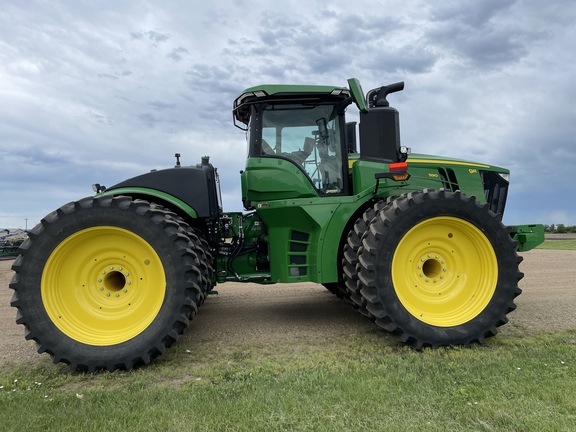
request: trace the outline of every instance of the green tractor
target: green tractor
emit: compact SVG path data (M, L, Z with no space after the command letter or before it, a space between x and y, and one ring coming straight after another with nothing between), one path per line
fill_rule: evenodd
M241 172L242 200L246 212L223 212L218 173L206 156L195 166L181 166L179 153L174 168L152 171L107 188L96 183L95 195L65 205L48 215L30 233L13 265L14 276L9 286L15 291L10 305L18 309L17 323L25 325L27 338L37 342L39 353L45 352L74 370L127 369L146 364L169 348L186 328L216 284L232 281L265 284L311 282L322 284L402 342L415 348L478 344L497 333L497 327L505 323L520 290L519 251L528 251L543 241L543 225L504 226L501 222L509 185L509 171L503 167L414 153L400 143L398 110L390 107L386 96L405 87L401 82L363 92L357 79L349 79L347 87L289 85L264 85L244 90L233 103L234 124L246 132L248 145L246 168ZM360 122L346 122L345 111L352 103L358 107Z

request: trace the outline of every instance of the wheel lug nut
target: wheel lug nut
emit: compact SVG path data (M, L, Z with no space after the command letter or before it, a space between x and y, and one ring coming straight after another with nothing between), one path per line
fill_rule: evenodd
M98 281L100 284L102 282L102 278L99 278Z
M112 270L115 268L112 266L110 266L109 269Z
M106 296L109 297L110 295L109 291L107 294L106 292Z
M126 293L127 293L127 289L123 289L123 292Z
M104 287L100 287L99 290L102 291L104 290Z
M118 297L121 295L117 293L115 296Z
M439 255L435 255L435 258L438 259L439 257Z
M123 267L119 267L119 269L117 270L122 271L123 269Z
M103 271L101 272L103 275L107 273L106 272L105 270L101 270Z

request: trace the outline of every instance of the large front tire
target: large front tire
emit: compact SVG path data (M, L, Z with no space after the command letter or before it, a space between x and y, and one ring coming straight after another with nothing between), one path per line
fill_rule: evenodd
M514 298L521 292L517 282L524 276L517 268L522 259L517 255L508 231L500 222L500 218L474 199L457 192L427 190L407 194L396 199L378 212L365 235L358 253L361 290L367 309L374 317L377 324L402 341L418 349L427 346L436 347L446 345L468 345L474 342L482 343L484 339L497 333L497 327L507 322L506 314L515 309Z
M49 352L55 363L64 362L73 370L86 370L90 372L100 369L111 371L119 368L129 370L138 365L146 364L165 351L188 326L189 320L196 312L202 296L202 277L197 256L180 224L172 219L170 213L147 202L126 197L90 197L64 206L47 216L31 232L12 268L16 273L10 285L14 292L11 305L19 309L17 322L27 328L26 338L37 341L39 352Z

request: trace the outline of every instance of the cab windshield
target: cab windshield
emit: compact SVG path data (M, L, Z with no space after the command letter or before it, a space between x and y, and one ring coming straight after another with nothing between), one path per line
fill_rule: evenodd
M282 104L270 104L265 107L262 113L262 131L261 156L285 158L290 160L304 171L316 189L322 193L327 194L341 193L344 188L343 175L342 152L338 116L334 105Z

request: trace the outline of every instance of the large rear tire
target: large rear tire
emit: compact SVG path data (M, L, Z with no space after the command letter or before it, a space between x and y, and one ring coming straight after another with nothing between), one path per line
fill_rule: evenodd
M507 322L506 315L516 307L513 300L521 292L517 283L524 275L517 269L521 259L515 251L515 244L498 216L489 211L488 206L479 204L475 199L456 192L426 190L407 194L397 198L378 212L362 239L362 246L358 251L360 291L366 302L366 307L379 326L391 332L393 336L418 349L426 346L435 347L446 345L468 345L474 342L482 343L485 338L495 335L497 327Z
M166 350L187 327L202 299L200 262L191 242L180 224L173 220L169 212L150 203L128 197L91 197L66 205L48 215L31 232L12 268L16 273L10 285L14 292L11 305L18 309L17 323L26 326L26 338L37 341L39 353L48 352L55 363L64 362L73 370L94 371L100 369L111 371L119 368L129 370L136 366L146 364Z

